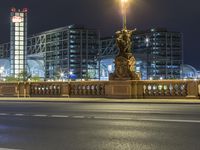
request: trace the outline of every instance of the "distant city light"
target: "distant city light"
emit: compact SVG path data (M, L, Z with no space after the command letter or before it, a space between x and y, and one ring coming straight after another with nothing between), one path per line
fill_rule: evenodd
M108 72L112 72L112 65L108 65Z
M60 76L63 77L64 77L64 73L60 73Z
M151 40L147 37L145 40L145 43L149 43L150 41Z

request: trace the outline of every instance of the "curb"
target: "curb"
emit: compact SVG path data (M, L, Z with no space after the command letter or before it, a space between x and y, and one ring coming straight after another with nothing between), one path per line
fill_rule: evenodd
M141 104L139 103L146 104L200 104L200 100L198 99L194 100L188 99L130 99L115 99L97 98L40 98L26 98L22 97L18 98L8 97L2 98L1 96L0 101L1 102L59 102L76 103L136 103Z

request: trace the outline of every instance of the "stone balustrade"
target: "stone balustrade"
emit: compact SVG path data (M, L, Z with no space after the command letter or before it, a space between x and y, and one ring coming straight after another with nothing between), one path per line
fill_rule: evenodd
M15 82L11 83L1 82L0 85L0 96L3 97L62 97L88 97L93 98L97 97L104 98L127 98L147 99L151 98L153 99L158 98L162 99L163 98L187 98L187 99L191 98L195 99L199 98L200 94L200 80L152 80L144 81L130 80L128 81L82 81L76 82L77 81L65 82Z
M105 82L102 82L95 81L91 82L71 82L70 85L70 96L75 97L105 97Z
M187 88L187 82L183 81L171 81L173 82L167 81L149 81L144 83L143 88L144 92L143 90L144 97L162 97L160 98L167 97L186 97L188 93Z

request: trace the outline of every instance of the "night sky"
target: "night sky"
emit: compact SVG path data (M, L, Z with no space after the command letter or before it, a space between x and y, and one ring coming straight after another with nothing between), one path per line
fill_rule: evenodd
M117 2L117 0L0 0L0 43L9 42L9 15L11 7L22 8L26 7L29 9L28 20L28 35L51 29L68 25L73 24L80 24L90 28L95 28L101 31L102 36L112 36L116 30L120 29L122 25L121 21L120 12ZM146 29L154 27L165 27L169 29L169 30L182 32L184 37L184 60L186 64L190 64L198 69L200 69L200 7L200 1L198 0L132 0L128 16L128 28L131 29L135 28L142 29Z

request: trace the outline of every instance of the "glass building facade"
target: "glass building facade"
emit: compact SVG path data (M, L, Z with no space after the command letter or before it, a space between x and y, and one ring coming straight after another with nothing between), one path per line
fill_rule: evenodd
M25 8L22 10L17 10L14 8L11 9L10 24L10 56L11 70L11 74L16 77L21 73L26 71L27 63L26 55L27 39L27 9Z
M165 29L149 29L151 30L143 31L137 31L134 33L133 40L133 52L137 60L137 66L136 70L141 71L143 78L148 79L178 79L182 76L180 76L181 72L181 66L183 63L183 55L182 38L182 34L178 32L170 32Z
M45 75L46 79L53 79L60 78L62 73L62 78L67 79L71 78L82 79L89 77L94 79L97 78L98 71L97 66L96 56L98 52L99 48L99 35L96 30L91 29L87 29L81 26L70 25L72 26L68 26L51 30L37 34L33 36L28 38L28 55L32 55L40 53L43 55L45 67Z
M137 30L134 34L132 39L133 43L132 52L136 60L136 71L141 73L143 80L150 79L177 79L181 78L181 66L183 63L183 55L182 38L182 34L179 32L172 32L165 29L160 29L152 29L144 31ZM110 59L111 64L103 64L100 66L107 66L107 68L100 72L102 77L102 72L108 72L107 75L112 71L109 71L109 66L113 64L114 59L118 51L115 45L115 38L113 37L111 38L105 38L101 39L101 46L100 57L103 58ZM104 63L103 59L101 59L101 62Z

